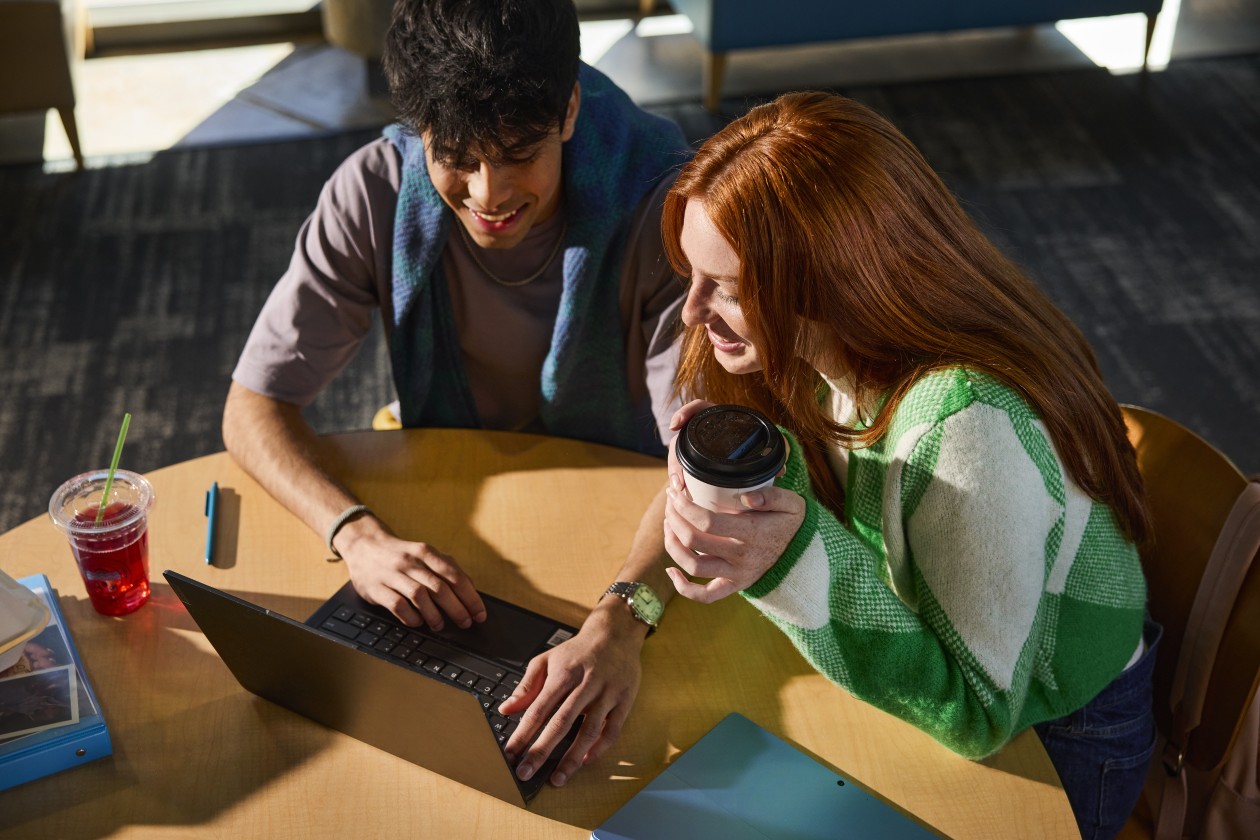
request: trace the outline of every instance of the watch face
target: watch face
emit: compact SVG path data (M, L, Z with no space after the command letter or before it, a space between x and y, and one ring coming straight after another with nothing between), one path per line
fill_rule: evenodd
M639 616L650 624L656 625L663 614L663 605L656 593L647 585L641 584L634 590L629 602L631 607Z

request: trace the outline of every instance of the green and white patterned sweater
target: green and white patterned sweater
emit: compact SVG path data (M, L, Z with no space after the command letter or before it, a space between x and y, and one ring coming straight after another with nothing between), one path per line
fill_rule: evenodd
M1083 706L1123 670L1139 644L1145 608L1145 584L1135 547L1123 537L1109 508L1090 499L1065 473L1041 421L1025 401L1008 386L987 375L956 368L929 374L909 389L884 437L872 446L850 451L845 475L847 527L815 499L798 445L778 485L802 494L808 504L804 522L779 561L742 594L778 626L819 671L856 696L919 727L956 752L975 759L993 753L1026 726L1059 717Z

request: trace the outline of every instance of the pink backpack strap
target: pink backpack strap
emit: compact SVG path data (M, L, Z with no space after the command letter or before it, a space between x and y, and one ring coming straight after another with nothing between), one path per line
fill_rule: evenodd
M1174 731L1167 738L1163 758L1164 767L1168 774L1156 823L1156 839L1180 838L1185 816L1187 792L1183 766L1185 749L1191 734L1201 721L1205 698L1212 670L1235 600L1254 558L1260 551L1260 476L1253 476L1240 495L1225 522L1204 571L1188 618L1170 692Z

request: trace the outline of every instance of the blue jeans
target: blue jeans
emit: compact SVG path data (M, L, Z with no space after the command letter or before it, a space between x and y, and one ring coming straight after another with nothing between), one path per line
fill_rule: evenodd
M1084 840L1099 840L1115 837L1131 814L1143 787L1154 748L1156 735L1152 707L1152 679L1157 647L1163 633L1162 627L1148 618L1144 630L1147 649L1142 657L1081 709L1059 719L1038 724L1034 727L1059 775Z

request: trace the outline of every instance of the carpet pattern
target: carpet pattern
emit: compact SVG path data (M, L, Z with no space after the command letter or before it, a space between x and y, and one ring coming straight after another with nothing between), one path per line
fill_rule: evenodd
M1079 324L1096 349L1107 382L1118 399L1159 410L1196 430L1248 472L1260 471L1260 123L1260 55L1180 62L1148 80L1093 71L841 89L885 114L916 143L993 239ZM78 173L46 174L37 165L0 168L0 531L44 512L52 490L69 475L107 463L124 410L134 414L122 466L142 472L222 449L219 425L230 372L261 304L289 260L297 231L332 169L376 131L362 131L319 139L251 146L196 148L161 153L150 160ZM375 409L392 398L388 359L378 332L347 371L307 412L320 431L366 428ZM728 101L716 116L690 104L653 109L678 121L691 140L698 143L753 102Z

